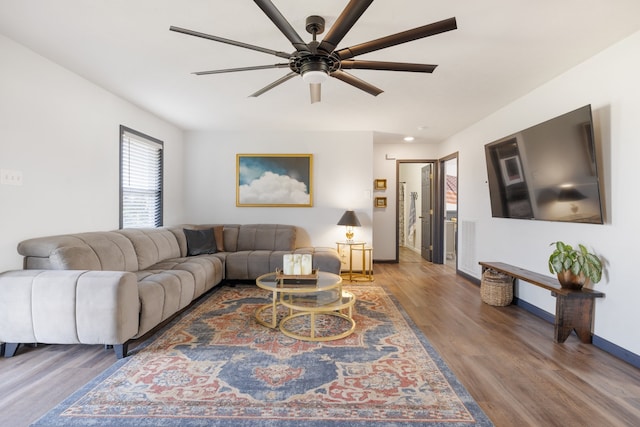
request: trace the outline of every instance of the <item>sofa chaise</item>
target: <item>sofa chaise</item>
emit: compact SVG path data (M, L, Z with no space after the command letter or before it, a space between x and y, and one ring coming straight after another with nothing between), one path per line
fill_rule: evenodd
M4 342L5 357L12 357L22 343L72 344L101 344L114 347L117 358L126 357L128 341L142 336L181 311L206 292L224 281L254 280L261 275L282 267L283 255L289 253L309 253L313 255L314 268L339 274L341 262L336 250L332 248L296 247L296 227L289 225L263 224L236 225L232 224L185 225L150 229L126 229L103 232L91 232L44 237L25 240L18 245L18 252L24 256L24 269L0 273L0 343Z

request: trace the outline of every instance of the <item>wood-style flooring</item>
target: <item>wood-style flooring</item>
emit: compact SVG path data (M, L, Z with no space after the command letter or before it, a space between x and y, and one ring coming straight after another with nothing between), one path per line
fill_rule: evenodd
M481 303L478 286L457 275L452 267L425 262L412 252L403 250L398 264L374 264L375 282L386 287L399 301L451 369L496 426L594 426L640 426L640 370L588 344L582 344L573 333L564 344L553 343L553 325L515 306L494 307ZM20 427L28 425L113 363L116 355L100 346L70 345L46 345L35 348L21 348L14 358L0 359L0 423L7 426Z

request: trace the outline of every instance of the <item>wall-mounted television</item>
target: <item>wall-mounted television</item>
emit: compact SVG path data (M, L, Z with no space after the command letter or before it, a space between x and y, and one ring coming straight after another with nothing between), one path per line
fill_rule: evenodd
M486 145L485 149L492 215L494 217L603 224L603 220L600 187L593 130L591 106L587 105Z

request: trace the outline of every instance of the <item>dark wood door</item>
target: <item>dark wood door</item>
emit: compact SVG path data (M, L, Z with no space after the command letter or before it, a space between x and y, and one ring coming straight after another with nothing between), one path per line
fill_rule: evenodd
M426 260L431 262L433 254L432 235L433 216L432 201L432 194L433 166L432 164L428 164L421 169L421 193L420 216L419 216L421 223L421 256Z

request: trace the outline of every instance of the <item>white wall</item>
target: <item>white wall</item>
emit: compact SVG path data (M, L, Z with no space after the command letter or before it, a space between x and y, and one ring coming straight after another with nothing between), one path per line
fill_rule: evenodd
M469 128L450 139L440 147L440 156L459 150L459 216L460 220L459 247L459 268L476 277L480 277L479 261L501 261L549 275L547 264L551 242L562 240L572 244L583 243L605 259L607 266L606 276L595 288L607 294L605 298L596 301L594 333L604 339L640 355L640 342L638 338L640 287L637 278L635 255L640 231L637 165L640 158L640 81L636 72L640 67L640 33L636 33ZM484 151L485 144L579 107L591 103L594 114L594 128L602 156L600 172L605 182L605 196L607 203L607 219L605 225L576 224L525 220L495 219L491 217ZM531 285L521 284L516 292L520 298L549 312L554 313L555 301L549 292Z
M22 172L24 184L20 186L0 185L0 271L22 268L22 259L15 250L19 241L29 238L61 233L116 229L119 224L119 126L123 124L164 141L165 153L165 223L177 223L183 220L182 183L182 132L176 128L0 35L0 51L3 55L0 70L0 169L18 170Z
M375 196L387 196L387 208L376 208L373 214L374 220L373 239L375 260L396 260L396 214L397 186L396 167L398 160L435 160L439 149L438 145L428 144L392 143L375 143L373 149L373 167L375 179L387 179L387 190L382 193L376 192Z
M345 210L354 209L363 227L355 229L355 239L372 242L372 190L373 186L372 163L372 132L267 132L253 131L203 132L187 133L186 140L185 161L188 166L186 172L185 201L188 221L196 223L268 223L291 224L302 228L297 243L305 245L336 247L336 241L345 239L345 229L336 225ZM302 208L282 207L236 207L236 154L313 154L313 207Z

